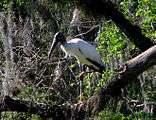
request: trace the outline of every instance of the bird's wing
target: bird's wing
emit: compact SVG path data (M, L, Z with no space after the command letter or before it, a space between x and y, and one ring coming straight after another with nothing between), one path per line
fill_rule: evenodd
M100 56L98 52L97 52L95 47L89 43L81 39L75 38L74 40L73 38L71 42L76 42L77 43L76 48L79 49L79 50L83 55L84 56L92 61L94 61L101 65L103 65L103 63Z

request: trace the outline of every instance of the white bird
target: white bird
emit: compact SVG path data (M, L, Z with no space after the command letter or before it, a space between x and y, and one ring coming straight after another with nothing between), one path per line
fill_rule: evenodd
M61 32L57 32L54 36L54 38L49 52L48 55L49 61L50 59L50 58L57 44L60 43L61 47L61 48L65 53L65 58L67 58L69 56L73 56L78 60L78 64L82 64L87 66L95 71L102 73L105 68L105 66L101 59L101 58L98 52L97 52L95 47L89 43L83 40L84 39L75 38L68 41L67 41L65 37Z

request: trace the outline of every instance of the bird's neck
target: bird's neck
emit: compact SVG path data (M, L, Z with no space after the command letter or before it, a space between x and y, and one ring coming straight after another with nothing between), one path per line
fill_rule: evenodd
M64 46L67 44L67 41L61 41L61 45Z
M61 45L63 45L67 43L67 41L65 39L60 41Z

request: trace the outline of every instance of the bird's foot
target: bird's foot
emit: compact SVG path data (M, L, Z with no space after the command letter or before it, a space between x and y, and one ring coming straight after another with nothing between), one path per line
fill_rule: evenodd
M81 108L84 104L82 101L78 101L80 102L74 104L74 105L76 108L77 109Z
M125 65L120 65L118 69L119 74L121 74L125 72L127 68L127 66Z
M81 105L83 102L83 93L81 93L79 97L80 97L79 101L73 105L77 106Z

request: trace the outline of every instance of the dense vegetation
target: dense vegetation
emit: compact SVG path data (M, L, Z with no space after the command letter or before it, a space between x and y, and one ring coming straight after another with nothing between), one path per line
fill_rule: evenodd
M1 96L8 95L17 100L29 101L33 103L41 103L45 105L51 105L66 106L78 103L79 101L80 93L79 69L77 63L74 58L68 59L64 61L60 60L64 55L59 48L56 50L50 62L47 59L48 53L54 34L58 31L62 31L66 37L71 38L87 31L96 26L99 29L90 36L78 36L84 38L89 42L95 45L103 60L106 65L106 69L103 73L101 79L97 73L92 73L85 75L83 82L83 99L84 101L88 99L96 92L102 88L106 81L110 79L117 74L123 64L141 52L129 38L124 33L110 18L103 16L95 16L87 13L84 9L77 7L75 1L65 0L35 0L37 1L29 0L2 0L0 3L0 27L1 32L0 37L0 49L1 53L0 58L0 68L1 92ZM154 65L153 67L144 72L136 78L136 82L131 83L122 90L122 94L117 99L111 100L107 106L95 116L91 118L86 117L86 119L113 120L132 120L143 119L147 120L156 119L156 93L155 95L156 87L156 69ZM119 11L123 14L126 19L130 20L131 23L140 27L143 34L150 39L156 41L156 2L153 0L143 0L139 1L131 0L113 0L111 1L117 5ZM8 120L18 119L21 120L40 120L45 118L40 115L20 112L5 111L7 112L1 112L1 119ZM73 19L73 12L76 8L79 12L78 19L79 26L74 27L70 24ZM7 90L10 92L7 92L3 84L7 79L11 79L11 82L5 83L9 84ZM6 74L5 71L9 71L10 78L6 78ZM10 47L7 46L7 41L11 40ZM9 54L5 51L9 48Z

